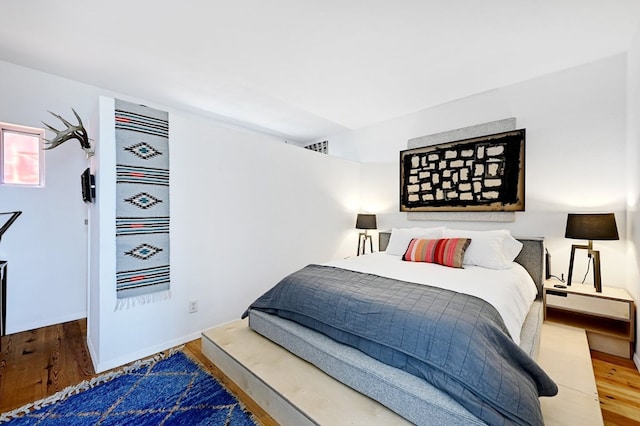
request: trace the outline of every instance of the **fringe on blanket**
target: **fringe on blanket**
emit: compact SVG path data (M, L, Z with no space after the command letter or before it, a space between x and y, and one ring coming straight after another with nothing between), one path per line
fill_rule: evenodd
M0 423L7 422L15 418L21 417L31 412L64 400L72 396L112 380L125 374L150 366L179 352L184 348L184 344L178 347L172 348L167 351L159 353L149 358L138 360L118 370L108 372L96 377L83 381L79 384L70 386L54 394L40 400L25 405L9 412L0 414Z
M171 294L170 290L163 291L149 294L128 297L117 300L116 305L114 311L132 308L137 304L141 305L142 304L152 303L160 301L165 301L171 299Z

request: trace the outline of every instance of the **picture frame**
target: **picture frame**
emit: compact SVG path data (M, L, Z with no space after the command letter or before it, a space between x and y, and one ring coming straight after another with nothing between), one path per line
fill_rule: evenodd
M525 151L526 129L518 129L484 136L400 151L400 212L457 211L525 211Z

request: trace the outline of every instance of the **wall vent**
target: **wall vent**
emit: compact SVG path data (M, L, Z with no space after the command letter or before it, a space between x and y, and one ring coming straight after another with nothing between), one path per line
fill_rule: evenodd
M323 142L318 142L307 145L304 147L307 149L325 154L328 154L328 141L321 141Z

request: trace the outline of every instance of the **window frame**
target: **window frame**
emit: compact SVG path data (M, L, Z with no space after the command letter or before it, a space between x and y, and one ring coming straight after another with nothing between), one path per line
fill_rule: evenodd
M45 131L43 128L39 128L2 122L0 122L0 186L27 188L45 188L45 164L44 145ZM37 184L27 183L22 183L4 182L4 176L5 159L4 154L5 150L4 143L4 139L5 131L31 136L38 137L38 175L39 179Z

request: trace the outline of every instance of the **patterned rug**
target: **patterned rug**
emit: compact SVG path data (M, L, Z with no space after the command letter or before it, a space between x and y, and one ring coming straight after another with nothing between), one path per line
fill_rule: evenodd
M144 303L168 298L170 282L169 249L169 132L168 113L144 106L115 99L116 172L116 278L117 308L128 307L137 302Z
M137 426L158 425L256 425L251 415L244 410L236 398L226 391L218 381L182 353L178 352L164 360L159 357L140 362L122 370L110 373L66 389L50 397L5 414L0 415L0 421L12 426L23 425L133 425Z

